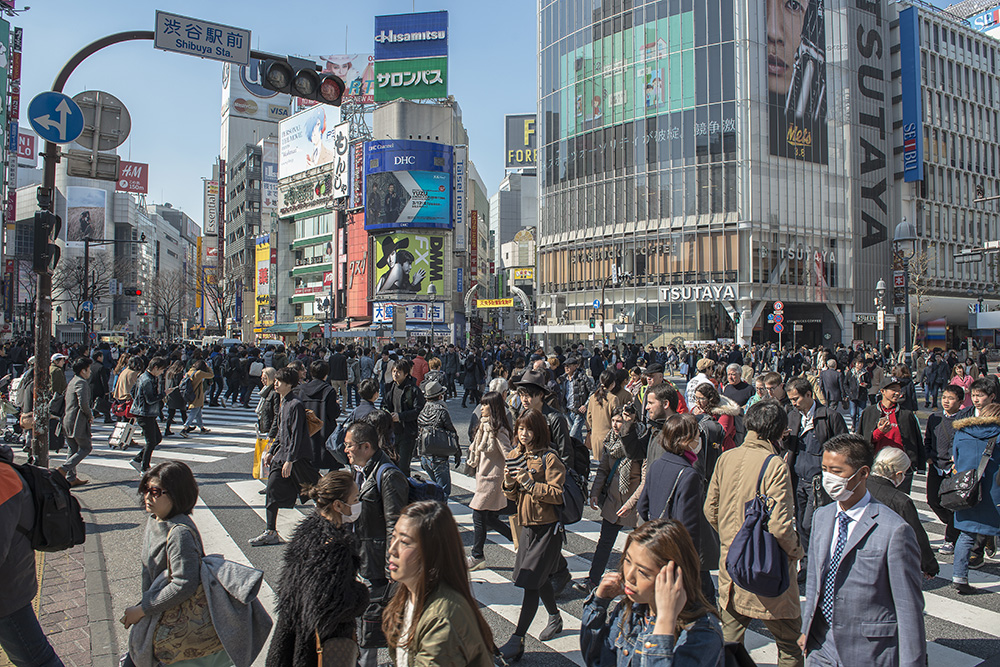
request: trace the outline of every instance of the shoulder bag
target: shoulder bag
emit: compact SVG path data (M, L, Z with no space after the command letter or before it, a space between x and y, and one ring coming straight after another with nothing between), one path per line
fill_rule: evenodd
M972 509L982 501L982 494L981 479L992 456L997 437L993 437L988 442L977 468L956 473L943 480L940 486L940 502L942 506L951 511L962 511Z
M686 469L682 468L678 473L670 492L665 502L664 507L659 518L662 519L668 519L670 518L674 497L681 478L687 471Z

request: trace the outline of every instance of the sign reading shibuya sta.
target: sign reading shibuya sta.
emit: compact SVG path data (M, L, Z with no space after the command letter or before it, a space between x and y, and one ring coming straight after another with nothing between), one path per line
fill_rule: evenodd
M735 285L723 283L710 283L701 285L663 287L659 288L659 297L661 301L677 302L682 301L690 302L713 301L731 301L737 299L737 289Z
M250 65L251 31L222 24L218 24L157 10L154 36L154 48L244 65Z
M375 61L375 103L391 101L397 99L439 99L447 97L447 57L432 57L401 60Z

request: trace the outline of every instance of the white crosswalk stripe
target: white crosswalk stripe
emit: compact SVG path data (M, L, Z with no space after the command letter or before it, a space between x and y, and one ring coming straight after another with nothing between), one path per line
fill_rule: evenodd
M953 568L949 562L942 562L937 585L927 585L924 595L929 638L928 648L929 664L968 667L981 663L982 657L960 650L965 647L961 638L953 641L949 633L957 627L967 629L988 641L1000 636L1000 605L993 596L1000 593L1000 576L993 567L988 571L971 570L968 580L983 592L973 598L958 598L947 595ZM253 411L244 409L206 408L205 423L213 431L208 434L193 433L191 439L169 438L155 452L153 461L175 459L198 465L252 452L255 440ZM493 532L488 535L487 566L471 575L474 593L484 609L514 624L520 609L521 593L511 582L514 549L511 543ZM543 644L534 643L529 652L544 652L546 664L583 664L579 646L580 595L566 593L558 599L565 627L563 634ZM201 502L193 515L206 537L206 549L246 563L258 553L242 541L233 540L225 530L225 515ZM570 528L571 539L563 550L575 581L584 578L590 569L590 557L600 534L600 517L588 510L587 518ZM466 505L474 490L475 480L452 470L453 496L449 505L467 542L473 530L471 510ZM246 479L225 482L239 508L244 507L256 515L263 528L265 497L259 493L263 484L247 475ZM95 452L82 466L128 467L128 460L138 449L138 445L125 453L106 447L110 427L95 424ZM922 474L913 479L911 494L935 548L943 542L944 527L926 504L926 483ZM746 633L746 646L759 666L777 665L777 651L773 641L758 623ZM300 506L292 510L279 510L278 531L287 540L312 506ZM265 571L270 587L265 589L266 606L271 606L279 572ZM535 640L547 621L542 609L528 631ZM616 554L622 551L627 535L623 532L616 537ZM496 637L499 644L506 640L505 635Z

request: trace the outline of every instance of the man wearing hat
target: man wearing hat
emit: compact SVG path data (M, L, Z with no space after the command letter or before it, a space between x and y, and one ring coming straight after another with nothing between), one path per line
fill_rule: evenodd
M457 432L443 399L447 390L438 380L429 380L423 387L426 402L420 412L417 421L419 451L421 466L434 482L442 487L446 496L450 496L451 486L448 456L433 452L425 451L425 444L430 441L426 437L438 429L455 435L454 441L455 449L452 455L457 466L461 459L461 451L458 445Z
M922 441L919 424L913 413L898 406L901 395L901 384L899 380L890 375L886 375L879 386L881 396L877 402L865 408L861 416L861 433L873 446L876 454L884 447L890 446L900 448L909 456L912 466L898 489L908 495L911 486L914 467L922 468L924 463Z
M714 384L710 376L714 368L715 362L706 356L697 361L697 373L694 377L690 379L687 385L685 399L687 405L694 405L694 393L698 386L702 384L709 383Z
M67 382L65 374L65 368L68 358L65 354L57 353L51 356L50 361L50 386L54 395L64 395L67 387Z
M566 406L567 416L570 436L583 442L586 412L589 398L594 389L593 379L582 369L582 359L578 356L572 355L567 357L563 365L565 371L559 378L559 385L563 400L562 404Z
M59 451L64 443L64 437L62 429L58 427L61 420L65 413L65 396L67 388L67 382L65 372L65 368L68 358L65 354L57 353L50 357L50 384L53 394L49 407L50 411L49 431L50 443L50 448Z

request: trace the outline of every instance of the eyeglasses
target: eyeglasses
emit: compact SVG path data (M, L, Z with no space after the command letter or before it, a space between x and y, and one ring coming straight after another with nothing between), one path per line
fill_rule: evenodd
M149 486L144 490L144 495L147 494L151 496L154 500L159 498L163 495L168 493L165 489L158 487L153 486Z

